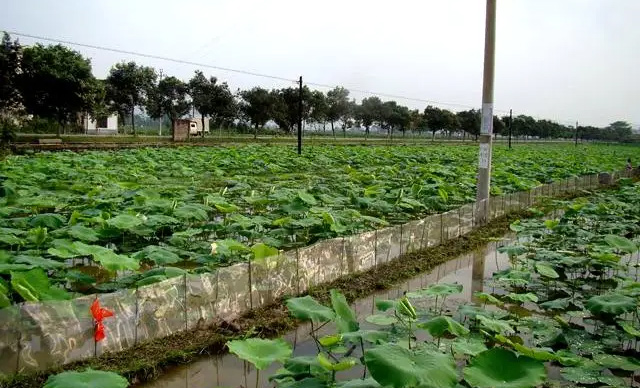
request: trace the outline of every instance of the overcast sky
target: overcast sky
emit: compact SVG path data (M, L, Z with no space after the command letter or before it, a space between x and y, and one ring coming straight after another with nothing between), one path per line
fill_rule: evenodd
M321 0L184 0L180 1L150 0L3 0L0 16L0 29L128 50L280 76L293 79L301 75L310 82L336 85L428 100L479 107L481 102L485 0ZM619 119L640 125L640 0L498 0L497 49L495 104L500 115L512 108L515 113L556 120L565 124L604 125ZM91 59L96 76L104 78L113 63L123 60L133 60L155 67L185 80L191 77L196 67L88 49L77 49ZM255 86L274 87L289 86L286 82L206 69L204 73L228 82L233 89ZM426 103L396 99L401 103L421 110ZM23 44L32 44L34 39L19 38ZM462 108L442 105L455 110Z

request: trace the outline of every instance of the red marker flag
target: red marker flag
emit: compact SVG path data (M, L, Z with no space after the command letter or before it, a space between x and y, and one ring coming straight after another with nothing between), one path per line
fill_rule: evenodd
M91 313L96 323L95 327L95 331L94 338L97 343L106 337L105 332L103 321L104 318L114 316L113 312L107 309L101 307L97 297L92 304L90 308Z

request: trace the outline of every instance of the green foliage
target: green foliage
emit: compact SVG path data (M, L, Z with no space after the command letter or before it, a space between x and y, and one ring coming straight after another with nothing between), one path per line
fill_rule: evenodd
M100 371L88 369L82 372L72 371L63 372L49 377L43 387L44 388L125 388L129 386L127 379L113 372Z
M278 361L282 362L291 356L293 350L288 343L281 339L270 340L255 338L250 338L243 340L235 340L227 342L227 346L230 352L237 355L238 357L251 363L258 369L263 370L274 362Z
M598 314L619 315L636 309L637 305L636 299L617 293L609 293L607 294L594 296L586 301L586 307L594 314Z
M418 323L418 327L425 329L434 337L442 337L446 335L454 336L458 337L465 336L469 334L469 330L454 320L449 317L445 316L439 316L434 318L433 318L425 323L419 324Z
M387 344L365 351L365 363L373 378L383 386L398 388L425 386L430 387L455 387L457 380L457 374L453 360L449 355L429 350L411 351L394 344Z
M292 316L304 321L311 321L315 323L320 323L329 321L335 318L335 314L334 311L327 307L322 305L310 296L304 296L306 297L291 298L286 301L286 305Z
M519 357L511 351L500 348L494 348L481 353L471 361L470 365L464 368L464 375L465 381L473 387L484 388L525 388L537 386L543 383L546 377L546 371L543 363L524 356Z
M71 296L64 290L59 288L53 287L50 283L46 274L41 268L36 268L26 271L11 271L11 285L14 291L18 293L25 301L41 301L65 299L70 299Z

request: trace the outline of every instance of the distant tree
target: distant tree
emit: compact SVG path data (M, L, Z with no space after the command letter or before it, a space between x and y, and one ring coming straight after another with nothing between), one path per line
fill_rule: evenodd
M12 42L10 36L5 31L0 46L0 115L18 111L22 106L22 98L19 91L20 64L22 49L17 40Z
M472 108L471 110L463 111L457 113L456 115L458 119L460 129L469 134L475 136L476 141L480 133L481 121L481 112Z
M129 112L131 119L133 132L134 136L136 133L134 115L135 108L145 106L147 97L149 93L154 87L157 76L153 68L138 65L134 62L121 62L112 67L106 80L107 86L107 99L111 104L113 111L118 112L123 124L125 115Z
M400 105L396 104L392 111L392 113L389 122L391 129L391 134L393 134L393 131L397 129L401 131L404 138L406 130L410 128L411 120L411 113L407 107Z
M498 135L504 133L506 129L505 123L497 116L493 116L493 132L496 139Z
M239 94L242 100L239 107L240 111L244 118L251 122L255 129L255 137L257 137L258 128L263 127L271 118L274 107L274 99L271 93L266 89L259 87L251 88L253 89L240 91Z
M299 113L299 108L300 92L298 88L288 87L289 88L276 89L272 90L271 93L274 103L273 107L272 118L281 129L287 133L291 133L298 123ZM310 107L309 103L311 96L311 92L306 85L303 89L303 104L302 121L304 121L309 117Z
M234 97L226 82L222 83L217 83L217 78L213 77L207 79L201 71L196 71L194 77L190 80L188 85L193 105L201 115L202 125L203 130L202 135L204 138L205 117L211 117L211 121L218 125L222 125L223 123L233 121L237 113L238 107Z
M334 123L337 121L342 120L350 114L351 108L349 100L349 90L339 86L327 92L327 119L330 123L333 136L335 137L335 132Z
M382 118L383 112L383 104L381 100L376 96L371 96L373 97L364 98L361 103L356 109L357 118L362 124L365 128L365 133L367 137L370 131L370 127L376 122L380 123L384 119Z
M424 118L418 109L415 109L410 112L410 122L409 127L412 132L416 131L420 134L424 127Z
M432 140L436 139L435 138L435 133L446 128L448 123L441 109L430 105L425 108L423 114L424 122L428 128L432 133Z
M77 122L78 114L88 111L92 104L96 81L92 73L90 61L77 52L61 45L45 46L38 44L24 48L21 63L21 73L19 77L19 87L25 109L29 113L40 117L54 119L64 128L70 122ZM60 128L58 128L58 137L60 134Z
M512 127L512 136L533 136L536 132L536 120L529 116L523 115L519 115L513 118Z
M160 118L164 115L168 116L172 123L172 129L174 121L188 113L191 107L190 101L187 98L189 89L186 83L172 76L166 77L159 81L157 86L149 90L146 100L147 111L152 118Z
M320 91L315 90L310 93L309 109L310 107L309 116L310 120L316 123L322 123L325 130L326 128L326 121L328 120L329 106L328 100L326 95Z
M608 133L607 136L616 141L624 141L630 138L633 132L632 127L628 122L622 121L617 121L612 123L605 129Z

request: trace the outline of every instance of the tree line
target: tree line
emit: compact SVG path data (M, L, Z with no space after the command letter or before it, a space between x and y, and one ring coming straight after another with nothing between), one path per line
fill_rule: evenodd
M394 101L383 101L377 96L367 97L358 102L351 97L348 89L338 86L326 93L303 86L302 91L295 87L269 89L258 87L232 92L226 82L221 82L215 77L207 77L199 70L186 82L172 76L161 77L154 68L131 62L115 63L104 80L94 78L90 61L78 52L62 45L43 45L23 46L4 32L0 52L0 116L7 117L31 116L56 121L62 128L77 125L79 114L88 114L98 119L117 113L122 124L129 117L134 135L136 131L134 117L136 110L143 111L153 119L168 118L175 121L195 109L215 126L243 126L252 129L255 134L269 122L274 122L284 133L291 133L296 129L299 116L299 102L302 95L302 118L304 122L319 124L324 129L329 128L335 137L337 129L346 136L347 130L354 127L362 128L367 136L374 127L392 136L397 132L430 133L434 138L436 133L443 132L450 136L459 133L477 137L480 131L481 111L474 109L456 112L428 105L422 110L408 108ZM576 128L548 120L540 120L524 115L518 115L511 120L507 117L494 117L493 130L496 135L504 133L510 125L513 136L526 136L540 138L571 138L576 136ZM582 126L577 129L577 136L589 140L627 140L632 136L631 125L618 120L605 128Z

